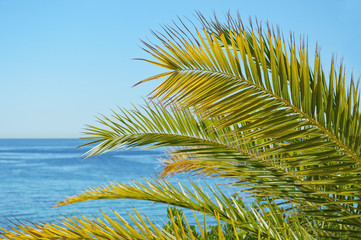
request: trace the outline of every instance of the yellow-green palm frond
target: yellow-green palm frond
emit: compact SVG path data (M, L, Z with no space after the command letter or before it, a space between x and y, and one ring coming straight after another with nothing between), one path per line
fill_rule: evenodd
M276 207L266 211L251 207L247 210L253 217L246 220L256 222L245 222L244 225L256 225L257 221L259 225L257 233L245 229L245 226L238 227L233 221L229 224L223 223L217 213L213 214L217 224L213 226L208 226L205 214L202 223L198 216L192 212L196 225L190 225L189 221L191 217L187 218L183 212L175 212L170 210L169 223L162 227L145 216L143 217L134 208L134 214L128 213L132 221L127 221L114 210L114 216L108 215L101 211L102 217L95 217L91 218L84 216L76 216L66 217L56 222L48 223L30 223L20 222L18 223L10 222L7 229L0 227L0 239L25 240L50 239L107 239L111 240L120 239L142 239L181 240L188 239L192 240L217 239L272 239L277 240L300 239L309 240L314 239L314 236L322 236L315 230L312 236L305 228L297 218L284 219L279 209Z
M154 104L148 104L143 107L142 111L136 108L132 111L123 110L120 114L114 113L114 118L108 118L100 119L103 128L97 127L90 127L87 131L87 138L96 139L92 142L102 141L87 153L91 155L97 154L115 149L146 146L151 147L158 146L162 147L179 146L186 147L176 150L171 154L179 159L166 166L165 171L174 173L186 170L200 172L206 175L214 175L229 178L241 185L255 196L264 196L282 199L295 203L301 209L307 210L312 209L308 214L323 220L341 217L340 224L359 225L361 220L354 213L359 211L360 199L358 193L360 186L357 181L361 178L357 173L357 169L349 167L354 165L344 164L342 170L339 163L336 169L333 165L310 169L292 165L295 160L302 159L303 153L295 157L291 156L283 163L261 157L254 153L250 147L249 143L241 144L229 133L233 131L231 127L216 130L213 125L217 123L218 118L202 119L201 115L192 114L189 110L180 110L175 107L169 106L170 109ZM316 161L325 153L322 152L307 161ZM288 147L285 143L282 147Z
M309 60L308 48L303 41L297 48L293 36L287 44L280 33L276 33L269 27L263 32L261 25L257 25L258 30L244 28L240 20L231 19L229 24L222 25L216 20L207 21L202 19L204 28L194 30L195 34L179 28L164 27L164 34L156 34L162 45L144 43L146 50L156 59L149 61L167 69L165 75L158 75L153 78L163 78L161 83L153 92L151 97L165 103L173 103L182 109L191 109L196 113L201 115L202 119L219 118L213 125L219 130L226 128L233 129L225 135L233 138L232 144L246 146L247 151L252 153L254 157L288 172L316 189L315 195L331 197L350 206L349 213L359 220L360 208L360 156L361 118L359 107L358 89L352 81L347 88L342 65L337 71L332 60L328 77L324 72L317 50L313 59ZM313 67L308 63L313 60ZM152 76L144 81L152 80Z
M294 233L292 227L292 222L286 223L290 219L296 219L297 215L293 216L294 212L287 212L273 203L269 202L264 207L259 203L254 205L254 207L247 207L237 194L229 195L224 194L217 185L213 186L218 190L215 190L209 186L205 190L196 184L191 182L193 190L191 190L179 182L179 188L168 181L163 179L157 180L153 179L153 181L147 181L143 184L135 181L130 185L123 184L115 182L102 187L88 189L63 201L56 204L55 206L60 206L92 200L103 199L137 199L169 204L177 207L181 207L200 212L234 226L239 230L250 232L255 236L260 234L262 237L269 236L273 239L283 239L282 234L279 233L279 229L283 224L290 225L284 229L287 235L292 234L312 237L305 230L298 233ZM297 225L298 230L302 230L300 221Z
M184 215L182 216L187 224L181 225L178 223L179 216L173 216L169 219L174 223L165 229L153 222L147 217L142 217L135 208L134 210L135 214L127 213L132 220L128 222L114 210L114 217L101 212L103 218L99 217L89 218L85 216L77 216L67 217L52 223L10 223L11 230L0 228L0 239L17 239L21 240L50 239L107 239L111 240L122 239L142 239L146 240L153 239L171 240L192 239L199 239L194 236L195 228L191 229ZM204 233L203 228L199 232ZM198 221L197 217L194 218Z
M240 35L242 30L247 39L249 50L246 54L251 56L256 63L259 71L262 69L263 75L259 73L259 77L264 77L265 84L260 84L267 90L286 100L288 100L289 104L301 111L303 116L316 120L323 132L330 137L336 136L346 145L343 146L350 156L357 155L360 159L360 152L361 148L360 141L360 120L359 97L358 86L355 86L352 75L349 86L346 85L344 69L341 63L337 71L334 63L334 59L331 60L329 76L324 71L321 63L319 50L316 48L315 56L313 60L313 69L309 62L308 48L303 39L297 49L295 41L295 36L291 35L290 41L287 45L280 33L276 34L267 24L268 33L264 34L262 31L262 26L257 23L258 31L254 33L253 28L246 30L240 26L235 19L228 15L229 20L227 24L220 24L215 18L215 21L202 21L203 27L213 33L223 47L227 48L226 45L232 48L232 42ZM286 74L285 85L278 81L283 76L277 76L277 71L279 75ZM237 40L235 43L237 49L239 49ZM199 18L204 18L201 14ZM333 134L327 133L328 130ZM271 82L268 77L272 78Z
M327 158L337 158L331 164L354 161L358 166L360 162L360 135L361 131L358 95L358 89L351 82L350 91L346 91L343 70L336 71L332 62L329 78L325 77L318 54L315 55L313 71L308 61L307 47L302 43L299 51L291 40L288 48L280 36L269 29L265 34L261 31L246 30L241 26L237 29L232 26L224 27L222 31L209 28L197 31L198 37L193 40L187 36L186 31L176 31L169 27L165 29L166 35L157 34L163 46L145 44L148 50L163 67L168 69L167 75L161 75L165 80L153 91L152 98L175 103L183 108L192 108L208 117L221 116L217 128L238 125L234 132L240 140L251 141L255 138L262 139L260 146L255 146L254 150L266 157L275 153L293 154L299 152L312 156L317 145L317 152L328 152ZM273 146L288 141L287 148L271 148L265 152L265 144Z
M17 224L13 222L10 226L12 230L1 228L0 236L2 236L7 239L87 239L171 239L160 229L151 223L148 218L142 218L136 210L134 210L139 219L134 218L131 214L128 215L132 218L133 222L128 222L116 212L114 211L115 218L112 218L103 212L101 212L104 219L97 217L93 219L83 216L79 216L65 217L64 219L51 223L30 223L32 224L22 223Z

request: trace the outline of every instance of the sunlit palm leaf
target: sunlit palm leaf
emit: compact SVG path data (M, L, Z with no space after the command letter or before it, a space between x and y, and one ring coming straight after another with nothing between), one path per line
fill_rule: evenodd
M54 206L59 206L92 200L103 199L121 199L125 198L134 199L138 199L170 204L174 206L190 209L204 213L215 218L234 225L236 228L251 232L255 235L259 234L263 237L270 235L272 239L282 239L282 235L279 234L278 228L284 224L286 219L283 218L285 212L275 205L270 204L265 207L257 206L257 208L248 208L235 194L227 196L223 194L219 187L215 185L216 191L209 187L206 191L192 182L193 191L180 183L178 188L164 179L158 180L153 179L154 182L146 181L146 185L135 181L132 185L121 184L116 182L103 187L86 190L61 202ZM294 233L291 226L285 231L290 231L288 234L302 235L310 237L306 232ZM291 212L288 216L293 219ZM275 209L268 209L270 205ZM204 193L209 192L210 196ZM299 230L303 228L298 226Z
M205 117L210 116L222 116L219 127L230 126L248 121L250 125L239 127L236 131L240 139L250 137L246 135L250 129L256 132L250 136L256 138L268 138L271 144L287 141L291 144L295 138L292 133L297 134L300 129L304 130L302 136L296 136L304 141L302 147L296 146L289 146L287 151L280 151L287 153L295 150L313 153L316 139L311 136L323 137L316 143L321 146L317 151L322 151L324 145L327 151L334 150L334 156L345 155L359 164L360 143L356 140L360 134L360 114L358 110L357 89L352 83L349 95L346 91L341 69L339 74L335 72L332 64L329 82L325 79L320 63L317 53L315 59L315 73L311 74L304 44L298 55L293 42L289 49L285 47L285 43L280 40L280 36L273 34L269 31L268 36L263 36L262 33L247 32L243 29L233 29L228 27L228 43L225 34L218 34L218 31L198 31L198 41L187 42L183 31L176 32L170 28L166 28L167 34L173 38L170 40L163 36L159 37L164 45L163 48L145 43L150 52L163 64L174 70L153 93L153 97L160 97L162 101L169 100L184 108L195 107L197 112L208 113ZM348 125L344 120L346 111L338 108L348 109ZM334 105L334 94L338 101ZM333 85L338 86L334 92ZM180 39L178 43L175 39ZM339 127L341 123L345 124Z
M179 159L166 167L165 171L174 173L188 170L202 172L206 175L212 175L230 178L242 185L257 196L270 196L287 200L299 204L299 208L310 207L315 211L321 209L317 216L328 219L338 217L354 216L353 212L358 211L359 197L356 184L361 178L356 172L352 173L347 165L343 165L343 170L332 166L318 168L317 177L324 176L328 178L322 179L313 178L312 169L308 169L311 174L307 175L307 168L301 170L298 165L292 167L292 161L287 162L281 166L276 162L268 160L258 156L249 148L249 144L236 144L232 135L228 134L232 129L226 128L216 131L213 126L217 119L202 120L200 116L196 116L185 110L180 111L174 107L169 110L163 107L152 104L144 106L143 111L139 110L127 111L123 110L121 114L114 114L114 119L105 118L100 120L102 124L112 130L109 135L107 131L97 127L90 127L87 132L89 138L101 139L102 142L87 153L91 155L97 154L111 150L123 148L147 146L151 147L158 146L187 146L187 148L176 150L172 154ZM344 196L345 188L337 189L341 184L354 186L354 198L350 198L345 201L339 201L332 196ZM359 224L361 218L355 217L341 222L354 225ZM317 155L305 160L312 161L317 161ZM332 170L338 169L337 174L329 174ZM344 171L348 176L338 175ZM294 159L290 155L289 160ZM328 188L326 192L325 184Z
M170 226L171 228L167 231L153 223L146 217L142 217L135 208L135 217L128 213L133 222L128 222L115 211L114 214L116 218L112 218L108 215L102 212L104 219L98 218L89 218L84 216L76 217L77 216L68 217L55 223L44 223L34 224L18 223L20 224L13 223L11 224L21 230L12 231L5 229L0 229L4 232L0 232L0 239L1 235L7 239L90 239L168 239L187 239L185 238L195 239L189 226L182 226L182 228L176 224ZM174 222L174 217L170 219Z
M253 154L274 166L290 170L296 175L305 176L303 180L313 180L308 183L313 185L325 182L324 186L317 189L337 199L344 197L331 195L352 189L356 192L360 190L358 177L360 173L360 118L358 92L352 81L348 92L345 86L345 79L342 68L337 72L332 61L329 77L326 78L322 68L318 52L315 54L313 71L309 64L307 46L302 42L298 51L292 39L288 48L280 34L275 34L270 27L265 34L260 29L257 33L252 29L246 30L239 20L231 20L229 25L221 25L216 21L208 22L203 19L205 30L196 30L195 38L190 37L190 31L175 30L170 27L164 27L165 35L157 34L163 46L144 44L150 53L162 64L173 71L169 72L159 87L154 91L152 96L164 102L173 102L183 108L191 108L197 113L201 113L203 118L220 117L215 126L219 129L230 127L234 129L228 133L236 136L236 142L250 143ZM350 196L355 205L359 205L360 197L357 193ZM354 208L350 211L360 213L359 207Z
M0 238L17 240L18 239L26 240L45 239L149 239L167 239L171 240L175 239L179 240L188 239L207 239L211 236L219 239L225 239L225 233L223 227L224 223L221 222L219 215L216 211L212 213L218 223L215 227L219 229L215 232L207 232L207 226L202 226L196 215L193 216L198 225L191 227L187 219L183 213L181 217L179 214L173 215L169 219L172 224L168 224L166 229L159 226L146 217L142 217L135 208L135 217L128 213L133 222L128 222L116 212L114 212L115 218L108 215L102 212L103 219L98 217L90 218L83 216L78 217L76 216L68 217L55 223L10 223L11 230L0 228ZM250 214L245 219L244 225L238 226L232 222L230 223L233 239L242 239L242 236L247 236L247 239L257 239L261 238L274 239L314 239L306 230L296 218L290 217L292 221L286 222L281 213L280 209L276 207L265 212L262 210L258 211L256 208L240 209L242 214ZM247 225L256 228L256 232L249 231Z

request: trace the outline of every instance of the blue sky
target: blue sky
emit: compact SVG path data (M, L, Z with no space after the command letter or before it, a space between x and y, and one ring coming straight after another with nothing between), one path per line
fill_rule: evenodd
M0 0L0 138L79 138L85 124L94 124L99 113L108 114L118 106L130 108L131 103L138 104L156 86L157 82L146 83L131 89L133 84L161 70L154 66L131 59L148 57L140 48L140 39L154 39L148 29L160 30L160 24L168 24L178 16L194 18L195 9L210 17L214 11L222 17L229 9L234 15L238 9L243 19L254 17L280 26L287 37L290 30L294 31L296 35L308 35L310 45L314 47L316 40L321 47L323 63L327 66L333 53L339 58L343 57L348 73L354 72L355 77L361 76L361 49L360 45L361 33L361 1L243 1L212 1L156 1L68 0L22 0Z

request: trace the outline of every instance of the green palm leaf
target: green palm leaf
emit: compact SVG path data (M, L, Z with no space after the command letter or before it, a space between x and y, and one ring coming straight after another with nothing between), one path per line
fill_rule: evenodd
M352 183L359 181L360 175L350 173L349 165L344 166L344 171L348 176L340 176L342 169L337 168L337 174L332 175L325 170L331 171L333 166L318 170L317 176L328 176L324 179L305 178L305 175L309 176L306 169L302 171L298 166L289 165L285 168L281 168L272 161L266 161L253 153L253 149L249 150L249 144L241 145L234 145L234 140L229 133L233 129L227 128L215 131L213 126L219 120L213 119L202 120L200 116L192 115L190 111L184 110L180 111L174 107L170 107L170 110L155 104L143 106L143 111L136 109L132 111L122 110L122 114L114 114L114 119L105 118L99 120L104 126L114 130L109 135L107 130L103 130L97 127L90 127L87 132L89 139L101 139L102 143L93 148L87 154L92 155L116 149L145 146L149 147L182 146L186 147L170 152L171 157L179 158L165 168L166 172L178 172L188 170L229 178L244 186L256 196L265 196L285 199L294 203L298 203L298 208L311 208L319 215L312 215L328 219L338 217L354 216L352 212L357 211L358 197L353 198L346 201L336 201L334 196L344 196L344 189L329 188L334 186L338 187L341 183L356 186ZM359 224L360 218L351 218L339 223L355 225ZM324 187L329 187L326 193ZM318 159L310 159L311 162Z
M170 204L174 206L190 209L206 214L212 217L233 225L240 230L251 232L253 236L261 235L263 237L269 236L272 239L281 239L284 237L279 232L279 227L285 224L284 211L276 205L271 203L263 208L260 203L252 207L247 207L245 203L235 194L227 196L223 193L217 185L213 186L218 190L216 191L208 185L208 191L203 190L201 187L192 182L193 191L188 188L184 185L178 182L179 186L178 188L169 182L163 179L157 180L153 179L153 181L148 181L144 184L134 181L133 185L128 185L115 182L103 187L86 190L63 201L56 204L55 206L60 206L92 200L103 199L139 199L162 203ZM286 235L302 236L306 238L312 238L306 231L300 231L304 227L296 226L298 228L297 232L293 232L292 227L286 228ZM288 213L287 218L296 220L292 213ZM301 223L297 219L296 225ZM209 192L210 196L204 193Z
M164 140L158 135L149 142L144 131L135 140L133 135L129 146L140 146L153 143L157 146L192 146L192 150L183 150L182 154L188 155L187 160L168 166L168 172L175 172L197 162L199 168L192 166L192 170L213 174L226 165L225 175L231 175L237 172L239 180L246 183L255 194L278 196L294 202L298 200L320 205L323 210L318 216L329 218L333 218L340 214L342 219L357 215L360 211L360 157L359 142L360 116L358 108L357 89L352 83L350 91L346 91L342 67L337 73L332 62L330 76L326 79L317 53L314 60L314 71L308 64L308 49L303 43L298 53L293 41L288 49L280 37L269 28L265 35L260 31L246 30L239 24L221 26L217 21L209 22L203 21L206 30L197 30L197 38L192 39L186 35L186 31L178 31L166 26L165 31L169 38L158 33L164 47L144 43L149 52L154 56L158 65L167 68L167 72L145 80L165 78L161 84L153 92L153 97L164 103L173 103L177 106L172 108L191 109L202 123L212 121L206 128L208 136L213 134L212 143L221 143L223 152L231 154L217 158L213 145L194 139L189 143L173 135ZM142 117L141 124L136 126L130 120L127 124L130 128L142 130L142 126L147 124L147 117ZM91 128L88 134L109 144L108 138L97 135L95 128ZM108 148L112 144L95 147L93 153L99 153ZM360 218L354 217L348 224L360 225ZM103 125L113 125L112 121L107 118ZM253 174L245 171L250 166L254 167ZM157 125L168 125L168 119L164 120ZM207 172L202 168L208 163ZM230 172L230 166L238 170ZM345 192L354 193L346 197ZM170 166L177 166L172 171Z
M301 177L312 175L310 184L325 182L318 190L327 192L352 190L359 191L360 155L360 120L358 90L351 81L350 90L346 91L342 66L337 72L332 62L329 77L325 77L318 53L315 54L313 71L309 64L307 48L303 42L298 51L292 39L288 48L278 33L273 33L271 28L264 34L260 29L257 33L252 29L246 30L235 20L229 21L234 24L221 25L215 20L211 22L203 21L206 30L196 30L198 37L193 40L187 36L186 31L176 31L169 27L164 29L168 37L158 34L163 46L144 44L158 61L171 70L151 96L163 102L172 102L185 109L190 108L202 115L202 119L219 117L215 125L218 129L233 128L228 134L236 135L236 143L249 143L248 149L256 156L268 162L273 166L288 170ZM360 201L359 194L352 195L355 205ZM340 169L336 177L326 171ZM313 181L317 178L318 182Z
M226 239L225 236L231 235L225 231L229 229L232 233L232 239L258 239L262 238L273 239L314 239L301 225L296 219L291 225L280 218L280 214L273 211L264 216L255 209L250 208L250 213L254 215L255 219L263 225L256 234L237 228L234 223L228 225L226 230L217 215L216 217L218 224L214 227L218 230L207 232L207 226L201 226L200 221L194 214L197 226L189 225L188 221L184 214L181 216L178 214L170 217L171 224L169 224L164 228L158 226L146 217L142 217L135 208L136 218L129 213L133 222L128 222L116 212L114 212L115 218L108 215L102 212L104 219L98 218L93 219L82 216L76 216L68 217L55 223L34 223L30 224L24 223L12 223L11 231L0 227L0 239L20 239L24 240L47 239L157 239L172 240L195 239L208 239L211 237L218 239ZM263 231L268 224L272 230L268 229ZM277 230L274 236L274 230ZM253 225L248 223L244 224Z
M172 225L171 229L165 230L150 221L148 217L143 217L134 209L136 217L129 213L132 222L128 222L116 212L114 211L115 218L108 215L102 212L104 219L98 218L92 219L84 216L76 217L77 216L68 217L55 223L28 224L24 223L18 224L12 224L20 230L11 231L1 228L0 237L2 236L7 239L90 239L165 239L185 239L188 237L191 239L195 239L189 226L182 226L183 228L176 224ZM171 219L174 223L175 216ZM186 230L188 234L184 234Z
M333 142L328 148L335 148L338 154L342 153L359 163L359 142L355 141L358 135L360 115L358 111L357 90L352 84L348 95L344 87L344 78L332 68L328 85L321 68L317 53L315 59L315 72L311 75L305 47L303 47L297 55L296 48L292 42L289 51L278 35L272 34L270 29L267 37L260 33L247 32L243 29L232 29L228 26L228 43L224 33L216 35L219 31L205 32L198 31L199 38L197 42L187 42L183 31L178 32L166 30L168 35L181 40L176 44L166 38L161 38L165 47L146 45L159 62L173 70L170 74L154 92L152 97L159 97L163 101L172 101L185 108L193 107L197 111L210 113L204 117L226 115L220 127L229 126L249 120L253 125L237 129L239 133L250 129L258 129L262 127L262 132L274 141L287 134L303 129L311 129L303 134L304 147L300 150L307 151L315 141L307 135L325 136L323 140ZM348 108L350 124L341 123L341 117L345 112ZM266 120L275 119L268 128L260 123ZM329 89L333 90L333 85L338 86L336 90L328 93ZM332 96L339 100L334 105ZM347 133L352 133L349 139L345 138ZM285 127L285 118L289 126ZM287 51L291 58L287 59ZM325 121L325 115L330 117ZM348 125L348 132L344 132ZM221 40L216 41L217 37Z

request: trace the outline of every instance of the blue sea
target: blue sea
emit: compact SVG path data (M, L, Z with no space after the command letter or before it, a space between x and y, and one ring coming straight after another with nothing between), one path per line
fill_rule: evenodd
M124 183L130 183L134 180L144 182L144 178L149 179L156 176L161 170L161 163L157 159L164 153L160 150L140 150L142 149L112 152L86 159L82 156L90 147L76 148L87 142L79 139L0 139L0 226L4 227L9 222L5 219L17 219L21 221L38 221L47 222L67 216L81 214L89 217L96 216L101 216L100 210L112 215L112 210L116 211L129 221L128 213L134 213L133 206L142 215L146 215L153 221L161 225L166 219L166 213L167 205L159 203L155 204L147 201L122 199L89 201L55 208L51 208L55 202L61 201L67 197L87 188L101 186L113 181ZM203 183L204 179L197 178L183 173L177 177L168 178L172 183L179 181L187 183L189 179ZM192 214L188 213L190 223L195 224ZM207 177L206 182L214 182L214 180ZM229 189L230 194L234 191Z

